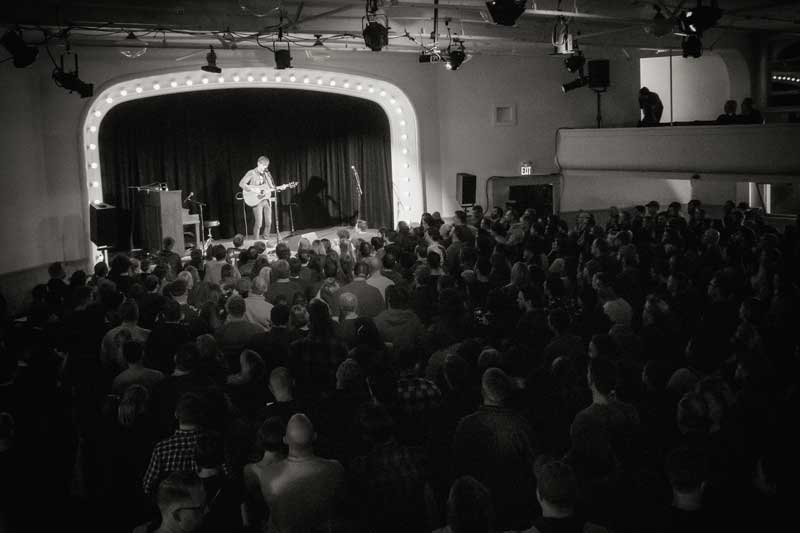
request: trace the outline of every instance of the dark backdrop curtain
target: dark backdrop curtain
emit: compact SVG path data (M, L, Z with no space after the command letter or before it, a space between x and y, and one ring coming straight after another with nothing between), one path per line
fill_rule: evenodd
M244 231L242 205L234 197L240 190L237 184L246 171L254 167L258 156L267 155L271 161L270 169L278 184L299 180L299 188L280 193L280 204L303 198L309 182L327 185L318 197L325 199L330 215L296 213L295 229L347 222L360 205L351 169L354 165L361 178L364 194L360 210L370 227L392 226L391 193L391 156L388 119L378 104L357 98L309 91L269 89L229 89L169 95L138 100L115 107L102 122L100 142L104 197L107 202L131 210L136 197L127 187L165 181L171 190L193 191L195 200L206 203L204 217L221 221L221 237ZM288 229L288 216L285 207L281 210L281 229ZM252 232L252 213L247 208L248 230Z

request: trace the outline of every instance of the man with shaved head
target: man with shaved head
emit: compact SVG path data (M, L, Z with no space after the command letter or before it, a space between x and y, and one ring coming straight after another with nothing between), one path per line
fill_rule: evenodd
M367 280L367 284L372 286L379 290L385 302L386 292L386 288L395 284L392 280L385 276L382 272L383 268L383 261L377 257L370 257L366 259L366 261L369 267L369 277Z
M287 458L267 466L260 478L261 492L270 511L268 532L318 531L334 529L337 519L342 513L342 504L344 493L344 469L338 461L325 459L315 456L313 446L316 435L312 423L305 414L300 413L292 416L287 424L284 442L288 448Z

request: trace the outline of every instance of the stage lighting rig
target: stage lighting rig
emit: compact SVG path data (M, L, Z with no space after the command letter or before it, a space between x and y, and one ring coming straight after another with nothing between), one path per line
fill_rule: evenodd
M526 8L527 0L491 0L486 2L486 7L493 22L499 25L508 26L514 26L519 17L523 14Z
M580 76L580 77L572 81L562 85L562 92L566 93L571 91L575 89L581 88L587 86L589 82L589 78L585 76Z
M69 91L70 93L77 92L81 98L93 97L93 84L86 83L79 78L78 59L77 54L73 54L74 60L74 71L68 73L64 69L64 55L62 54L59 66L55 67L52 73L52 77L56 85Z
M137 37L133 32L129 32L125 39L116 42L116 45L121 47L120 52L125 58L134 59L140 57L146 53L149 45L149 43Z
M554 24L551 41L554 48L553 54L560 55L568 55L576 53L578 50L578 45L577 40L570 31L568 22L565 17L559 17Z
M680 30L677 34L686 36L693 35L697 35L701 38L704 31L713 27L719 21L723 14L723 10L719 8L717 0L712 0L708 6L702 5L702 0L698 0L696 7L682 12L678 19Z
M419 63L437 63L442 62L443 58L440 52L436 49L424 49L420 52L419 59Z
M703 5L703 0L698 0L696 8L688 9L682 12L678 18L678 23L679 29L674 33L683 37L682 43L683 57L691 57L698 58L702 56L702 38L705 31L715 26L722 16L724 12L719 8L717 0L712 0L708 6Z
M462 64L466 61L467 57L463 41L459 39L453 39L453 41L447 48L445 68L454 71L459 69Z
M206 56L207 65L202 66L201 70L212 73L216 73L218 74L222 72L221 68L217 66L216 62L217 58L213 48L213 45L209 45L210 50Z
M692 57L694 58L698 58L702 56L703 45L700 36L696 35L683 36L682 43L682 54L684 58Z
M568 57L564 61L564 65L568 72L573 73L577 72L582 70L585 64L585 58L580 51L579 51L574 54Z
M388 28L389 30L388 17L384 14L378 14L377 0L367 0L366 9L366 13L362 19L362 34L364 39L365 45L375 52L381 51L382 48L388 45Z
M26 44L19 33L13 30L8 30L0 39L0 43L6 48L13 58L13 63L16 68L23 68L28 66L34 62L38 54L38 48Z
M290 46L287 42L287 49L274 49L275 68L278 70L282 70L292 68L291 62L292 58L290 54Z

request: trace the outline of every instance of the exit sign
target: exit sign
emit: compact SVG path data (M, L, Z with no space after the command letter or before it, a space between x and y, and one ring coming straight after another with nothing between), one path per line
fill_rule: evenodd
M533 166L531 162L524 162L521 164L520 171L520 175L527 176L532 175L533 171Z

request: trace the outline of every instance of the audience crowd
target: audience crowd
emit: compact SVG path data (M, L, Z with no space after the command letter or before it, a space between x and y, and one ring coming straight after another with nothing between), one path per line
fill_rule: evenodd
M800 219L778 231L757 211L728 202L720 219L711 219L697 200L686 211L676 202L663 211L656 201L630 210L611 208L600 224L590 212L579 212L573 225L556 216L476 206L447 220L427 212L414 228L403 222L368 241L340 230L337 240L301 241L293 251L284 242L268 253L263 243L196 250L183 262L168 238L162 251L139 260L120 253L88 274L52 264L48 283L33 288L31 309L22 317L0 316L0 530L40 532L52 527L111 531L292 532L585 532L770 531L788 518L787 486L797 471L798 436L790 427L798 412Z

